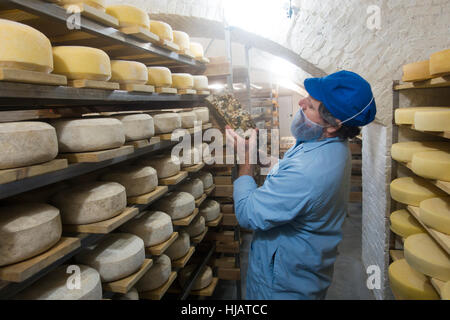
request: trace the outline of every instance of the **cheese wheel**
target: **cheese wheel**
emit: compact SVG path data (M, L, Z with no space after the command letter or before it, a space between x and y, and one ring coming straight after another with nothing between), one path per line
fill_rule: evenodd
M139 300L139 296L138 292L136 288L132 288L125 294L123 294L118 297L117 296L117 300Z
M188 233L181 231L179 234L178 238L166 249L165 254L172 260L176 260L181 258L185 256L188 252L190 248L190 238Z
M184 228L184 231L188 233L190 237L194 237L199 235L204 232L206 226L205 225L205 218L202 216L197 216L191 223L190 225Z
M173 42L179 46L180 50L190 50L190 38L188 34L182 31L173 30Z
M218 218L220 214L220 205L217 201L213 200L207 199L201 205L199 209L200 211L200 215L204 217L206 222L208 222L214 220Z
M150 23L150 31L155 34L159 36L160 40L166 40L172 42L173 40L173 33L172 29L170 25L166 23L161 21L151 20Z
M122 123L124 130L125 137L125 141L133 141L147 139L153 137L155 133L154 123L153 119L150 115L146 114L130 114L126 115L118 115L113 117L117 119Z
M450 143L445 142L429 141L409 141L407 142L402 142L393 144L391 148L391 154L392 158L398 161L403 162L411 162L414 154L417 153L427 151L446 150L450 150Z
M194 290L200 290L205 288L211 284L212 280L212 269L208 266L204 266L196 280L193 285L191 289ZM179 271L179 281L182 287L184 285L189 278L192 273L196 270L198 266L196 265L189 265Z
M398 124L406 124L413 125L414 123L415 117L415 113L419 111L433 111L446 110L446 108L444 107L434 107L430 106L428 107L417 107L399 108L395 110L395 123Z
M173 73L172 76L172 87L179 89L192 89L194 85L194 82L193 77L191 74L183 73Z
M146 84L148 81L148 73L146 65L142 63L134 61L112 60L111 63L111 71L112 75L111 77L111 81L116 82L123 84Z
M181 127L184 128L192 128L195 126L197 119L195 112L181 112L177 114L179 114L181 119Z
M158 114L153 116L154 121L155 133L158 134L171 133L176 129L181 128L181 119L180 114L172 112L174 113L168 113Z
M140 237L143 240L146 247L157 245L169 239L173 232L173 227L171 217L165 213L160 211L143 211L136 217L119 228L120 231L133 234Z
M197 42L190 42L190 50L195 57L196 58L201 58L204 56L204 52L202 44L201 44Z
M102 300L102 287L99 273L93 268L83 265L78 265L80 272L79 274L71 270L69 265L61 265L46 275L18 294L15 298L21 300ZM78 274L80 277L79 289L67 286L69 284L76 285L76 281L71 281L71 276L73 280ZM67 273L68 270L72 273Z
M406 260L411 267L420 272L431 277L444 281L450 281L450 258L442 248L426 233L420 233L408 237L404 243L404 254Z
M121 185L115 182L91 182L62 190L53 197L51 202L61 211L61 216L63 224L87 224L106 220L118 215L125 209L127 202L125 188Z
M136 288L139 292L150 291L156 289L160 287L167 282L171 273L171 260L167 255L163 254L154 259L154 263L152 266L136 284Z
M415 113L414 123L414 127L416 130L427 131L438 131L436 132L445 131L450 131L450 108L446 108L446 109L430 111L419 111Z
M172 74L170 70L168 68L164 67L149 67L147 68L148 72L148 83L146 84L152 85L156 87L171 87L172 85Z
M49 249L60 240L62 231L61 218L58 209L50 205L41 203L22 203L22 204L0 207L0 266L16 263L28 259L41 253Z
M430 79L433 77L430 73L430 69L429 60L424 60L426 61L421 61L408 64L403 66L403 74L402 81L408 82L421 81L425 80Z
M434 53L430 56L430 74L434 76L441 76L445 75L450 74L450 49L445 50Z
M7 169L28 166L52 160L58 155L58 142L56 132L54 128L48 124L43 122L26 122L20 122L0 123L0 169Z
M199 149L195 147L191 147L185 155L182 148L180 154L181 168L189 167L198 164L202 162L202 159L201 154Z
M420 203L420 220L428 226L436 230L446 234L450 235L450 197L446 197L442 198L433 198L425 200Z
M194 108L194 110L192 110L196 113L197 117L197 120L201 121L204 123L208 123L209 121L209 109L206 107L200 107L198 108Z
M401 259L392 263L389 267L388 274L389 274L390 286L395 296L407 300L438 300L439 297L427 277L410 267L405 259Z
M418 175L425 178L437 180L450 181L450 152L440 151L430 151L424 152L415 153L412 158L411 167L412 171Z
M194 211L195 207L195 201L194 197L190 194L185 192L173 192L159 200L155 203L154 208L164 212L171 216L172 220L180 219L189 216Z
M62 152L80 152L97 151L121 147L125 141L125 134L123 125L119 120L112 118L93 118L91 119L86 118L82 119L61 119L50 122L55 127L58 139L59 151Z
M136 272L142 265L145 259L145 254L144 243L142 239L134 235L125 233L112 233L107 235L97 244L86 248L74 258L79 263L90 266L99 272L102 282L112 282L126 277Z
M195 75L194 77L193 75L194 83L194 89L199 90L208 90L208 80L207 76L199 75Z
M59 0L59 2L63 5L76 5L82 3L83 3L90 6L100 10L103 11L105 11L106 5L106 0Z
M198 174L198 178L202 181L204 188L205 189L206 189L210 188L213 184L213 177L211 173L207 172L201 172Z
M420 178L412 177L404 177L393 180L390 185L390 193L392 198L397 201L406 204L418 207L421 201L432 198L445 195L443 191L437 188L425 180Z
M390 216L390 227L391 231L403 238L406 238L411 235L418 233L422 233L426 232L422 226L418 223L416 219L410 215L408 211L404 209L393 212Z
M134 6L130 5L112 5L106 7L106 13L113 16L119 20L120 27L139 26L145 29L150 29L150 20L148 14L143 10Z
M82 79L83 80L89 80L108 81L111 77L111 63L108 55L103 51L99 49L89 47L77 46L57 46L53 48L54 73L64 75L70 80Z
M157 171L157 175L159 179L170 177L175 175L180 172L180 162L178 158L174 156L168 155L157 155L159 156L154 156L144 159L139 160L139 164L153 167Z
M0 68L10 68L48 73L53 72L53 57L51 44L49 39L41 32L27 25L4 19L0 19L0 41L1 45L0 56Z
M183 191L189 193L196 199L200 198L203 194L204 190L202 181L198 178L194 178L181 184L178 188L179 191Z
M105 174L101 178L101 180L106 181L111 181L116 182L124 186L126 190L127 197L137 196L151 192L156 189L158 184L158 180L157 173L155 169L149 166L125 166L120 168L115 169Z
M441 296L442 300L450 300L450 281L447 281L443 286L441 289Z

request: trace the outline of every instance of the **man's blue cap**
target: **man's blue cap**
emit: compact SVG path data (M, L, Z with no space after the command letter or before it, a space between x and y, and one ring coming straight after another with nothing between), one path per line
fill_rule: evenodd
M336 118L342 121L349 119L344 125L357 127L367 125L374 120L376 112L376 105L371 88L370 84L364 79L356 73L343 70L321 78L309 78L304 81L305 88L311 97L322 102L328 111Z

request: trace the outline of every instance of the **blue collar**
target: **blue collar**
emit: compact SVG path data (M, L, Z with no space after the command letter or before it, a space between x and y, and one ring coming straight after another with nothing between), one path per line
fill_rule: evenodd
M318 141L313 141L305 142L297 141L296 144L296 148L298 145L302 145L302 147L304 150L304 152L307 152L315 149L325 144L337 141L344 141L338 137L331 137L333 138L328 138Z

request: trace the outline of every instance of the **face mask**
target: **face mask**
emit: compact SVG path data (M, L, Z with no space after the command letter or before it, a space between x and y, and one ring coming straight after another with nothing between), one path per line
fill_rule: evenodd
M294 137L298 140L303 141L303 142L316 140L320 138L322 134L325 127L318 124L312 121L306 116L301 107L296 114L291 124L291 132Z

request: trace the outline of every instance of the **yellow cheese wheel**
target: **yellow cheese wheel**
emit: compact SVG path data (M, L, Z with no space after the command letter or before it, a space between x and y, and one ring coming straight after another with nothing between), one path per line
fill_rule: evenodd
M411 167L413 172L420 176L425 178L437 180L450 181L450 152L442 151L430 151L424 152L415 153L412 158Z
M119 20L120 27L139 26L148 29L150 28L150 20L148 14L144 11L134 6L128 5L111 5L106 8L106 13L113 16Z
M44 34L29 26L9 20L0 19L0 67L42 72L49 73L53 71L53 60L51 44L49 40Z
M63 5L70 5L83 3L90 6L100 10L103 11L105 11L106 4L106 0L60 0L60 3Z
M390 216L390 229L396 234L404 238L406 238L411 235L418 233L424 233L425 231L424 229L416 219L406 210L402 209L403 210L398 210L394 212Z
M403 66L403 76L402 80L406 82L422 81L424 80L431 79L429 64L429 60L425 60L425 61L416 62L408 64Z
M199 90L208 90L208 80L207 76L199 75L195 75L197 76L193 76L194 82L194 89Z
M54 73L65 75L69 79L84 79L91 80L108 81L111 77L111 65L109 57L105 52L99 49L89 47L77 46L59 46L53 47Z
M174 88L181 89L192 89L194 85L194 80L192 75L185 73L176 73L172 74L172 85Z
M441 296L442 300L450 300L450 281L447 281L443 286L441 290Z
M426 233L421 233L419 234L411 235L404 241L404 252L405 258L409 265L417 271L434 278L444 281L450 281L450 258L442 248Z
M173 33L172 29L170 25L164 22L160 21L151 20L150 23L150 31L155 34L158 35L161 40L173 41Z
M174 43L178 45L180 48L180 50L189 50L190 48L190 38L188 34L182 31L173 30L173 39Z
M148 83L146 84L152 85L156 87L171 87L172 85L172 74L170 70L168 68L164 67L149 67L147 68L148 72Z
M443 191L437 188L425 180L421 178L415 177L404 177L393 180L390 185L390 193L392 198L398 202L418 207L421 201L431 198L437 197L446 195Z
M450 74L450 49L448 49L435 53L430 56L430 74L433 75L443 75Z
M393 144L391 148L391 155L394 160L402 162L411 162L414 154L416 153L428 151L450 150L450 143L446 142L430 141L409 141L407 142L402 142Z
M433 198L425 200L420 203L420 217L423 223L432 228L443 233L450 235L450 197L445 197L441 198Z
M395 110L395 123L398 124L410 124L410 125L414 124L415 113L419 111L429 111L446 110L446 108L444 107L434 107L428 106L430 107L415 107L403 108L399 108Z
M388 273L390 282L390 286L395 296L405 300L439 300L439 296L435 290L427 277L410 267L405 259L401 259L394 262L389 266Z
M112 74L111 81L122 83L145 84L148 82L148 74L147 67L142 63L134 61L112 60L111 63L111 68Z
M435 131L439 132L444 131L450 131L450 107L442 110L426 111L419 111L415 113L414 124L415 129L423 131Z
M197 42L190 42L190 49L191 53L196 57L194 58L201 58L204 56L204 52L202 44L201 44Z

